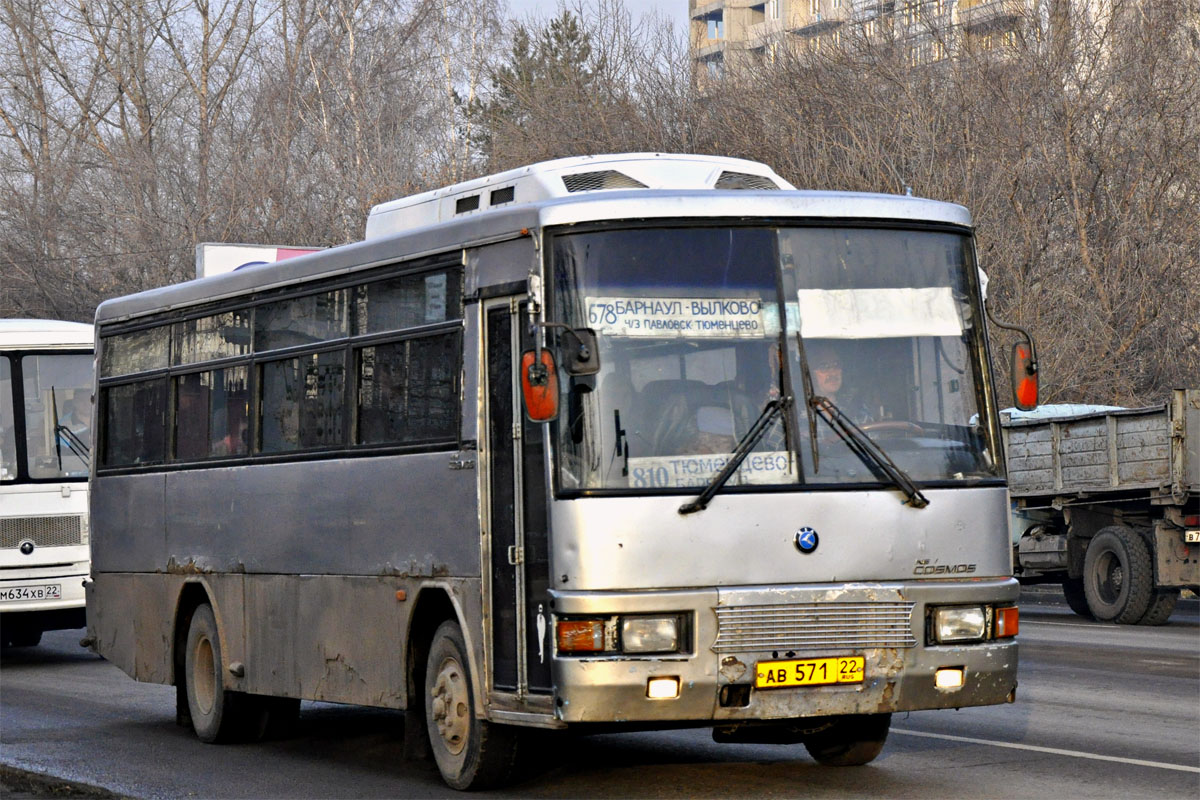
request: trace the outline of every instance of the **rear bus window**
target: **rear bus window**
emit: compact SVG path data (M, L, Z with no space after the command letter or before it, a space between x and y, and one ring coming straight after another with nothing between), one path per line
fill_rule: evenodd
M125 466L161 463L165 455L165 433L167 402L167 381L165 377L104 388L102 393L105 418L105 435L102 458L103 466Z

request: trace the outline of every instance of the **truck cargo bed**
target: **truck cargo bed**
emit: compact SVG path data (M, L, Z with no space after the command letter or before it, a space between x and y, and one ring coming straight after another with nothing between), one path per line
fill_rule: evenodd
M1180 502L1186 494L1200 492L1200 390L1178 390L1164 405L1045 419L1020 419L1004 421L1010 494L1014 497L1089 494L1108 492L1157 491Z

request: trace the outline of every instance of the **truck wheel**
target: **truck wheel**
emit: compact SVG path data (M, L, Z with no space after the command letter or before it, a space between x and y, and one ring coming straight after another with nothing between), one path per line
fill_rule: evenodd
M498 785L511 777L516 769L519 735L514 728L488 722L477 716L465 644L459 625L451 620L440 624L432 640L425 672L425 710L427 734L435 760L445 782L453 788L461 790L485 788Z
M1162 625L1166 622L1174 610L1179 598L1179 590L1175 589L1155 590L1147 611L1137 623L1143 625Z
M804 744L809 753L818 763L828 766L857 766L869 763L879 755L885 743L890 725L891 713L871 715L850 715L834 718L829 726L805 736Z
M1083 580L1087 603L1096 619L1124 624L1134 624L1143 617L1150 605L1152 597L1152 567L1147 547L1142 537L1134 530L1124 526L1109 526L1100 530L1089 544L1085 556Z
M227 742L242 737L246 731L244 720L245 703L242 695L225 689L224 682L224 670L219 635L214 613L210 605L204 604L197 607L193 614L187 638L185 658L187 701L193 728L199 740L210 743Z
M1088 604L1084 587L1084 582L1082 578L1069 578L1062 581L1062 586L1065 600L1070 609L1076 614L1086 619L1091 620L1095 618Z

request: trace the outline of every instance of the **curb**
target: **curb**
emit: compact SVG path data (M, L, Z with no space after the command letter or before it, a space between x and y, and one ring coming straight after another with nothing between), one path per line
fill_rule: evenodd
M26 770L0 763L0 794L7 800L47 800L53 798L89 798L93 800L122 800L123 796L98 787Z

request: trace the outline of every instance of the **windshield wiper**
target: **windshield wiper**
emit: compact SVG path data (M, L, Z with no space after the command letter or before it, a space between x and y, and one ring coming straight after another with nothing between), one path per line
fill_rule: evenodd
M777 416L784 410L791 401L789 396L769 400L756 420L739 441L728 461L696 498L680 506L679 513L684 515L703 510L737 470Z
M922 494L920 486L901 468L889 457L885 451L848 417L830 400L826 397L815 395L809 398L810 407L824 418L829 424L847 444L850 449L869 466L873 466L889 478L893 484L907 496L905 504L917 508L925 508L929 503L928 499Z
M58 406L56 398L56 387L52 386L51 392L52 417L57 461L59 473L63 472L62 455L62 445L65 440L68 447L85 465L90 467L90 449L76 433L61 423L58 413Z

